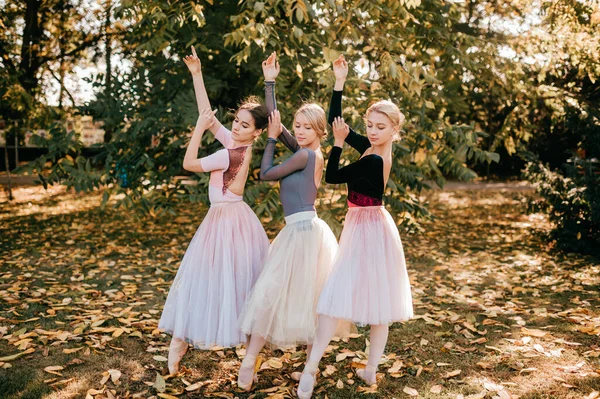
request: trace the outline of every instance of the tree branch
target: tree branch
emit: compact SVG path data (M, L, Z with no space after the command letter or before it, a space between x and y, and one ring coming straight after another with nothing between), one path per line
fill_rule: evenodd
M64 84L64 83L63 81L62 83L60 79L49 67L48 70L54 79L56 79L62 86L64 90L67 94L71 101L74 108L76 106L75 101L73 97Z

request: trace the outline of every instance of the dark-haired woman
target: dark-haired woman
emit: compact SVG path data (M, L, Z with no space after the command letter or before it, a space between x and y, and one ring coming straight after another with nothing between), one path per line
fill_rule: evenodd
M192 47L193 54L183 59L193 76L200 117L186 151L183 167L190 172L210 172L209 190L210 208L188 247L168 295L158 327L171 334L172 338L169 351L168 364L170 374L178 372L180 361L190 344L199 349L205 349L216 346L231 347L246 341L246 337L238 328L237 321L247 296L260 272L269 244L266 234L258 218L242 199L243 192L248 173L252 152L252 144L268 123L268 114L265 106L252 99L245 101L236 112L231 131L225 128L214 116L204 85L199 58ZM225 148L205 157L198 158L198 150L203 133L208 129Z

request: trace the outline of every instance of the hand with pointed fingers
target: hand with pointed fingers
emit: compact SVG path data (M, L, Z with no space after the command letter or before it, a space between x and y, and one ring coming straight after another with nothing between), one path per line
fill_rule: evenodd
M196 128L202 131L206 131L212 127L216 120L215 113L216 115L217 110L212 110L209 108L201 110L199 117L197 121Z
M280 115L279 111L275 109L271 114L269 117L269 121L267 133L269 138L277 139L282 132L282 127L281 122Z
M192 75L201 74L201 64L199 59L196 53L194 46L191 47L192 51L192 55L187 55L189 56L184 57L183 61L187 66Z
M265 81L275 81L279 73L280 69L279 64L277 60L276 52L273 52L262 64L263 73Z
M332 123L334 140L335 144L334 145L342 147L345 140L349 134L349 127L344 121L342 117L336 117Z
M344 81L346 79L348 72L348 64L343 54L342 53L333 63L333 67L334 73L336 80Z

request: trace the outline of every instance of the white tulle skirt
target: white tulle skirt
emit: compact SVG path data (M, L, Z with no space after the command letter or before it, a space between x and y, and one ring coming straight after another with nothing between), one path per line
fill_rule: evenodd
M239 323L242 332L249 335L258 334L276 347L285 348L300 344L311 344L315 336L317 325L316 305L323 286L330 273L333 260L337 251L337 240L327 224L316 216L316 212L300 212L286 217L286 225L280 232L270 246L264 268L249 296Z
M242 201L213 204L194 236L187 249L167 298L159 324L159 328L171 334L176 338L184 340L201 349L205 349L216 346L231 347L247 341L245 335L239 330L237 322L247 296L254 284L262 268L269 244L265 231L257 217L247 204Z
M352 321L360 325L375 325L407 320L413 316L412 297L402 244L397 228L391 216L383 206L349 207L340 241L338 253L334 263L331 275L324 287L318 303L317 313Z

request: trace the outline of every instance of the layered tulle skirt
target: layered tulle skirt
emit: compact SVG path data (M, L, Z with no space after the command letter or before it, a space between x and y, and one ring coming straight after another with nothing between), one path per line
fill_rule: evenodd
M322 288L330 273L333 260L337 251L337 240L327 224L316 216L316 212L300 212L286 217L286 225L280 232L270 246L265 266L248 299L240 320L240 330L248 335L259 334L276 347L285 348L300 344L311 344L315 336L317 325L316 307Z
M213 204L195 234L187 249L167 298L159 324L159 328L171 334L176 338L184 340L201 349L217 346L230 347L246 341L245 335L239 330L237 322L248 295L260 273L269 244L265 231L257 217L247 204L242 201Z
M325 285L318 303L317 312L329 316L352 321L360 325L374 325L406 320L413 316L412 298L401 239L396 226L389 212L383 206L349 207L340 241L338 253L334 262L332 273Z

